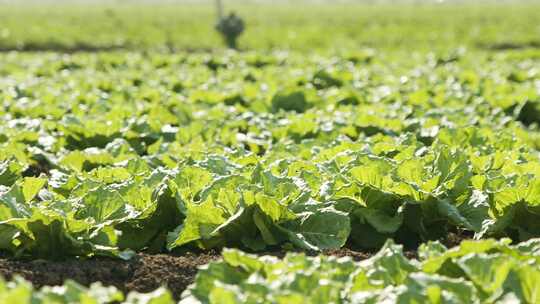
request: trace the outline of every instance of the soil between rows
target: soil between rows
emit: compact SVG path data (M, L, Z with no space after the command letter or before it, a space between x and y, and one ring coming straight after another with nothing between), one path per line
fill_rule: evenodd
M16 275L22 276L36 287L60 285L67 279L72 279L85 286L98 281L107 286L114 286L126 293L131 291L150 292L161 286L167 286L177 300L182 292L193 282L199 267L220 258L220 252L212 250L199 253L187 253L183 255L155 254L140 253L128 261L116 259L99 257L88 259L67 259L63 261L35 260L17 260L6 258L0 258L0 275L9 280ZM339 257L349 257L357 261L366 259L372 256L376 251L358 251L344 247L344 248L326 251L323 254ZM286 254L285 250L257 253L261 255L270 255L282 258ZM449 245L454 242L458 242L466 237L459 235L455 235L443 242ZM416 258L416 250L407 250L403 253L409 258ZM315 252L305 252L311 256L318 254Z
M128 261L116 259L99 257L88 259L69 259L62 261L36 260L26 260L0 259L0 275L9 280L15 275L19 275L32 282L36 288L47 286L61 285L66 279L72 279L85 286L98 281L107 286L114 286L126 293L130 291L149 292L165 284L178 300L181 294L194 280L198 267L220 258L220 254L216 251L210 251L200 254L190 253L180 256L161 254L148 254L140 253ZM372 253L354 251L350 249L343 248L324 252L324 254L340 257L348 256L356 260L362 260L370 257ZM287 253L280 250L280 252L265 252L259 254L282 257ZM317 253L308 252L309 256Z
M133 291L150 292L161 286L166 285L177 299L190 283L192 283L199 267L221 257L216 251L200 254L187 254L183 256L176 256L164 254L139 254L127 261L118 259L97 257L89 259L67 259L63 261L35 260L22 260L0 259L0 275L7 279L11 279L14 275L19 275L33 283L36 289L46 285L52 286L60 285L67 279L72 279L83 285L87 286L94 282L100 281L105 286L114 286L125 292Z

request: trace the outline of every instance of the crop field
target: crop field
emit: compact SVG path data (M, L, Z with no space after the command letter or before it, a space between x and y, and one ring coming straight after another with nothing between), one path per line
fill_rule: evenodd
M260 303L540 303L540 4L533 1L435 3L291 2L223 1L227 10L234 10L247 22L237 50L226 49L214 28L215 14L213 2L160 1L153 3L82 1L0 2L0 303L129 303L133 304Z

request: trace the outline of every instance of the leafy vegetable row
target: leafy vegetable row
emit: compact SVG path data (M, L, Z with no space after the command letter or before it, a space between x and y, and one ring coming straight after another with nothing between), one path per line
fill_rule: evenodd
M498 240L489 239L481 241L464 241L460 246L449 249L437 242L428 242L418 249L418 259L409 259L404 256L400 246L389 240L375 256L360 262L354 262L348 258L339 258L323 256L313 257L290 253L282 260L269 256L259 257L234 250L224 250L222 261L211 263L200 270L194 283L184 295L181 303L537 303L540 299L540 242L538 238L513 246L509 245L508 239Z
M378 247L389 237L406 235L404 241L433 239L442 236L451 228L457 226L474 232L478 238L488 235L509 235L521 240L539 235L537 208L540 203L539 163L535 160L526 163L524 156L510 151L483 156L466 153L435 142L429 150L409 138L400 152L391 157L374 154L364 150L358 142L342 142L325 148L317 147L318 154L306 160L298 157L283 158L265 166L254 154L210 155L200 160L192 160L171 169L160 166L154 169L138 157L121 162L72 175L53 169L50 177L24 177L0 189L2 228L1 248L16 254L28 253L49 257L65 255L120 254L118 250L151 248L157 251L195 245L199 247L234 246L260 250L268 246L289 243L301 248L316 250L341 247L348 239L363 247ZM12 174L13 162L3 162L6 174ZM393 149L392 144L403 147L401 139L397 142L377 143Z
M480 70L467 54L456 53L452 60L438 61L429 56L399 62L397 67L369 54L324 58L279 53L264 55L233 53L222 55L120 55L112 53L63 56L4 55L8 65L1 67L9 76L0 84L2 103L0 116L0 248L13 254L55 258L66 256L110 255L128 258L137 250L159 251L228 246L256 250L279 246L316 250L341 247L348 241L358 247L380 248L388 237L412 245L445 236L449 230L469 230L477 238L488 236L507 236L518 241L540 236L540 136L534 110L538 103L537 74L533 59L483 58ZM514 72L514 60L529 73ZM139 72L149 72L146 79Z
M415 260L405 257L400 246L390 240L371 258L356 263L347 257L339 258L328 256L307 257L303 254L290 253L282 259L270 256L259 256L247 254L235 249L224 249L223 259L204 266L200 269L193 284L182 295L181 304L194 303L389 303L537 303L540 299L540 239L534 239L515 245L509 245L509 239L498 240L488 239L480 241L465 241L459 246L449 249L437 242L428 242L420 247ZM87 289L69 280L61 287L45 287L35 291L31 284L19 278L10 282L0 281L0 300L4 303L38 303L59 304L82 303L88 304L115 303L130 303L167 304L175 302L164 287L147 294L131 293L126 297L114 287L104 287L97 282Z
M136 304L171 304L175 302L169 291L164 288L160 288L150 293L143 293L131 292L126 296L115 287L106 287L101 285L101 283L94 283L87 288L73 281L68 280L61 286L45 286L38 290L34 289L31 283L17 276L14 280L6 282L4 279L0 279L0 302L5 303L36 304L100 304L113 303Z

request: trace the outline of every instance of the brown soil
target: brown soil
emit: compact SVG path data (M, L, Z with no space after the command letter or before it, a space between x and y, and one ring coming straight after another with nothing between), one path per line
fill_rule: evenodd
M100 281L106 286L113 285L125 292L133 291L146 292L152 291L165 284L173 293L176 298L193 282L198 267L219 258L219 254L212 252L200 254L188 254L184 256L174 256L162 254L152 255L140 254L128 261L106 258L96 258L85 260L76 260L54 261L39 260L27 261L4 259L0 259L0 275L10 280L14 275L19 275L30 281L38 288L45 285L60 285L68 278L87 286L93 282Z
M460 243L464 240L468 240L473 239L474 234L470 231L460 230L458 230L454 232L449 232L445 240L442 241L443 245L444 245L448 248L454 247L460 245Z

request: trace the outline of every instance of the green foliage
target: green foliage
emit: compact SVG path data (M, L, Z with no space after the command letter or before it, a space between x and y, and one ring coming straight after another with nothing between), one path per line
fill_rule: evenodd
M2 303L41 304L73 304L77 303L84 304L99 304L114 303L137 304L147 303L148 304L167 304L174 303L171 294L164 288L160 288L150 293L144 294L133 292L124 297L123 293L114 287L105 287L98 283L94 283L87 288L73 281L68 280L61 286L45 286L38 290L34 289L30 283L17 276L13 281L7 282L0 278L0 300Z
M272 109L275 111L281 110L288 111L294 111L300 113L305 112L309 107L308 103L305 96L303 92L297 91L298 92L293 92L289 94L276 94L272 99Z
M185 6L169 4L147 5L55 5L1 6L0 50L59 51L42 53L10 52L0 53L0 253L11 258L45 259L84 258L103 256L130 260L137 252L178 252L225 247L222 260L203 266L180 303L540 303L540 55L537 25L540 10L535 3L504 4L408 5L323 4L304 6L293 4L234 4L250 29L241 42L245 52L216 50L217 36L209 25L201 26L201 20L214 20L205 4ZM36 289L22 279L0 280L0 303L174 303L166 287L147 294L123 293L96 283L87 288L68 280L61 286ZM240 250L252 252L293 250L322 253L345 246L379 251L369 259L360 262L323 255L312 257L292 252L281 258L248 254ZM244 21L230 15L216 26L231 48L244 29ZM474 237L451 249L431 240L443 239L453 230ZM404 254L398 243L420 249Z
M539 45L539 33L536 27L540 14L539 2L532 0L519 0L492 5L494 1L453 1L452 5L437 5L427 0L412 4L412 1L379 1L375 6L360 0L337 4L333 1L319 1L316 6L310 1L256 1L226 0L225 6L237 12L245 21L245 27L249 29L242 37L242 48L263 51L273 48L325 52L329 50L340 52L352 60L360 62L369 61L359 46L368 46L378 49L407 50L408 56L415 50L441 50L461 46L472 48L505 49L533 48ZM195 6L191 1L179 1L157 0L150 2L128 0L119 2L94 0L92 6L80 1L58 1L54 4L36 0L27 0L3 6L0 12L0 50L55 51L88 51L111 50L122 48L132 50L165 50L169 51L222 49L221 36L214 30L215 12L214 1L198 1ZM502 75L520 82L526 74L516 71ZM442 63L456 60L456 54L449 54L437 60ZM79 65L67 63L63 67L71 70L80 69ZM471 31L472 26L478 30Z
M338 56L329 58L278 53L251 53L152 55L114 53L59 55L2 54L4 64L0 69L14 80L0 83L0 97L5 101L0 113L0 248L12 255L48 258L101 255L129 258L134 251L147 250L157 252L198 248L236 247L257 251L277 247L322 250L342 247L346 242L362 248L380 248L389 237L411 245L442 237L456 229L470 231L475 237L508 236L517 241L540 236L538 208L540 204L540 134L535 123L525 124L519 119L523 100L539 100L538 92L532 89L539 78L534 57L516 58L504 53L491 58L460 52L444 65L430 55L389 65L385 56L372 54L369 63ZM514 69L514 62L530 72L519 82L499 77ZM244 75L252 75L252 81L245 81ZM71 87L79 88L76 96Z
M467 241L458 247L448 249L439 243L428 242L419 249L419 260L405 258L400 246L389 240L375 256L360 262L354 262L349 258L339 258L323 256L313 257L291 253L282 259L269 256L258 257L235 250L224 250L222 261L213 262L200 270L194 284L184 294L180 303L377 303L385 302L396 303L500 303L513 300L523 303L536 303L538 299L538 289L540 282L538 239L534 239L511 247L506 240ZM439 264L439 268L433 268L432 264Z

